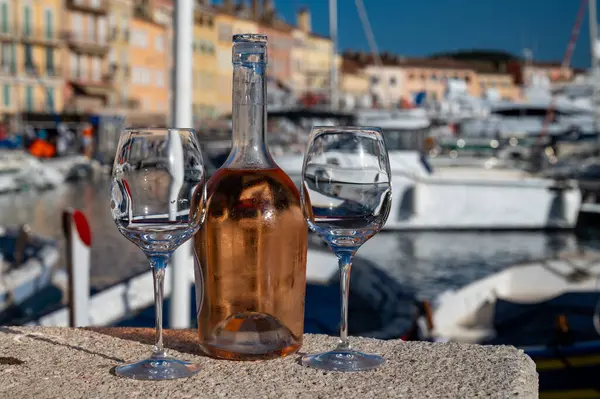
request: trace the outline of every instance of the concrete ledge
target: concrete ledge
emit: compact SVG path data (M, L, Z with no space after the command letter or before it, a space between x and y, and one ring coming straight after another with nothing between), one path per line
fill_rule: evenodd
M111 369L122 362L134 361L149 355L153 334L152 329L104 328L72 329L64 328L50 328L0 327L0 398L79 398L83 397L106 398L124 397L163 398L340 398L538 398L538 379L534 362L521 351L509 346L483 346L447 343L439 344L390 341L357 338L352 341L357 348L382 354L388 359L384 367L370 372L352 373L323 372L302 367L297 362L297 354L285 359L260 362L238 362L213 360L199 355L195 342L195 330L167 330L165 339L171 354L178 358L199 361L204 367L200 374L190 379L157 382L137 381L118 378L110 373ZM318 335L306 335L302 351L312 352L328 349L336 343L336 338Z

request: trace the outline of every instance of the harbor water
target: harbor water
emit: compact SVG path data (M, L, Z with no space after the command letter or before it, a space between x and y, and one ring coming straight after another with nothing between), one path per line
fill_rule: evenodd
M477 231L453 232L437 232L433 231L413 232L384 231L369 241L358 251L356 265L353 271L354 282L365 281L365 274L377 274L371 289L377 290L384 284L393 284L391 289L407 295L430 299L446 290L456 288L517 263L551 256L562 251L576 251L579 247L600 248L600 237L578 238L570 232L507 232ZM110 215L109 200L109 178L97 176L94 180L67 184L51 191L41 192L30 191L0 196L0 226L15 226L27 223L35 233L58 240L61 248L61 258L57 265L64 268L65 262L64 241L60 213L65 209L71 207L81 210L88 218L92 232L91 269L91 287L93 291L102 289L147 270L148 264L142 252L119 233ZM336 294L327 295L319 299L310 297L310 290L307 294L307 312L311 311L308 305L318 307L318 301L333 301L335 306L339 306ZM312 247L328 250L318 237L311 235ZM406 308L402 313L408 318L411 310ZM147 326L152 326L152 312ZM353 306L360 306L355 298ZM332 314L333 324L337 316ZM352 310L353 300L351 295L350 300ZM410 306L408 301L401 306Z

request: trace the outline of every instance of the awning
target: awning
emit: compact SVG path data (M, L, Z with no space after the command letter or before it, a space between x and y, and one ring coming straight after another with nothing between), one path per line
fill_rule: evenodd
M106 96L110 94L114 90L112 86L107 85L103 84L86 84L70 82L75 94L78 95L86 95L96 97Z

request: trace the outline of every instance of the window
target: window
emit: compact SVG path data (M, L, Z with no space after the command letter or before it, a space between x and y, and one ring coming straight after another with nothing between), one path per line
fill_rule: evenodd
M9 17L10 19L7 0L3 0L0 4L1 22L1 29L2 33L8 33L9 31Z
M231 25L227 24L219 24L218 31L218 39L219 41L230 42L232 37L232 32L233 30Z
M133 30L132 33L131 42L133 46L140 48L146 48L148 43L147 42L147 37L146 32L141 31L137 30Z
M117 57L117 52L116 48L111 46L109 53L108 60L109 58L109 64L111 64L112 65L117 63L118 62Z
M90 61L88 57L81 55L78 58L79 74L80 78L86 81L89 77L88 73L89 67L89 63Z
M118 29L115 18L115 15L111 13L110 13L108 18L108 27L111 34L111 40L113 40L116 38Z
M46 88L46 96L47 104L46 104L48 112L53 112L54 110L54 89L53 87L50 87Z
M143 98L143 107L141 107L145 110L149 110L151 107L151 102L149 98Z
M100 4L101 4L100 0L90 0L91 6L94 8L100 8Z
M25 44L24 47L24 65L27 72L31 73L34 67L32 50L32 46L29 44Z
M79 59L77 55L72 53L71 52L69 62L70 76L73 78L78 79L80 78L79 69Z
M373 75L370 77L370 81L372 85L374 85L378 84L379 80L379 78L377 76Z
M102 17L99 17L97 21L97 28L98 42L101 44L105 44L107 39L107 34L106 19Z
M156 83L158 87L163 88L165 85L164 75L163 71L158 71L156 75Z
M88 41L93 42L95 39L95 31L94 16L90 15L88 15L87 20L87 29L88 27L87 36Z
M45 33L46 39L51 39L54 37L53 22L53 13L52 9L46 9L45 12Z
M127 41L129 40L128 27L128 21L125 15L122 15L121 18L121 31L123 35L124 40Z
M5 107L6 107L10 106L11 102L11 86L8 84L4 84L3 89L3 102Z
M77 13L73 13L71 21L72 25L72 29L74 33L77 38L81 38L83 30L82 16L81 15Z
M23 33L26 37L31 35L31 6L27 4L25 4L23 12L24 12L23 17L24 21L23 24Z
M162 53L164 50L164 39L161 35L157 35L155 39L155 48L157 51Z
M391 76L389 80L390 86L396 86L397 82L397 80L395 76Z
M101 59L96 57L92 59L92 75L93 73L92 79L95 81L100 81L101 79Z
M14 73L15 71L13 52L14 45L9 43L2 43L2 53L1 51L2 59L2 71Z
M128 49L124 48L121 52L121 64L125 66L128 64Z
M25 102L26 110L29 112L33 111L34 107L34 103L33 88L32 86L26 86L25 89Z
M47 47L46 50L46 69L47 75L51 76L55 76L54 59L53 54L54 56L53 48L51 47Z
M430 78L431 80L436 81L438 80L438 75L434 73L430 76Z

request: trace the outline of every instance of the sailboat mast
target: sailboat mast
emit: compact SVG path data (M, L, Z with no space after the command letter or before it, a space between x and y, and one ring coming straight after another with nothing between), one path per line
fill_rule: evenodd
M599 89L600 77L597 53L596 52L596 48L598 40L597 23L597 17L596 0L589 0L588 8L589 20L590 47L591 65L592 91L593 89L592 102L594 120L594 130L598 131L599 124L598 121L598 110L597 108L600 103L599 98L600 91Z
M337 49L337 0L329 0L329 21L331 45L330 70L329 88L330 90L330 105L332 110L336 110L339 104L337 86L337 67L336 63Z

